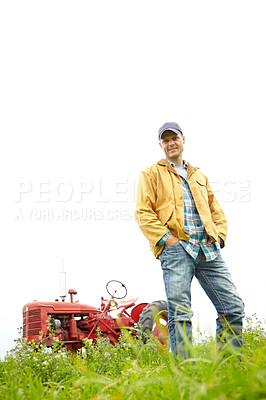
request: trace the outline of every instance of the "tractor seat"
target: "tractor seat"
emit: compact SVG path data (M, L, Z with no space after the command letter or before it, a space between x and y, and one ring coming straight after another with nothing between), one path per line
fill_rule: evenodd
M118 304L119 308L121 307L128 308L134 305L135 303L138 299L139 298L136 298L134 299L122 301L121 300Z

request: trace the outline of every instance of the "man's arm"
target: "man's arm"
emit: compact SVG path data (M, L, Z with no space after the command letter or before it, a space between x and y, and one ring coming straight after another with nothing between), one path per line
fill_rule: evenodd
M222 249L224 247L227 233L227 223L225 215L223 211L213 193L208 181L207 182L208 201L212 217L212 219L215 224L218 231L218 235L220 240L219 243Z
M156 183L153 177L146 171L142 171L139 179L137 191L136 202L136 220L141 230L147 239L155 246L165 234L169 233L169 229L161 223L156 213ZM166 239L169 241L170 237Z

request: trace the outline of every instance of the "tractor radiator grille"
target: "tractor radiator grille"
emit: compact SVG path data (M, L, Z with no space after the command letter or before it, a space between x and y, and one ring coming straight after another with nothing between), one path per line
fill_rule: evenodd
M41 313L39 309L33 309L28 311L28 336L38 335L41 330ZM25 338L26 334L26 313L24 313L23 318L23 335Z

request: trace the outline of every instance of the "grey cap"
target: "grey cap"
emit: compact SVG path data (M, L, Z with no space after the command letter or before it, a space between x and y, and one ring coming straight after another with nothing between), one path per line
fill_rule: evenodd
M183 134L181 129L179 125L177 123L173 122L167 122L159 129L158 134L159 140L161 140L162 136L165 131L170 131L168 130L175 132L173 133L179 134L179 133Z

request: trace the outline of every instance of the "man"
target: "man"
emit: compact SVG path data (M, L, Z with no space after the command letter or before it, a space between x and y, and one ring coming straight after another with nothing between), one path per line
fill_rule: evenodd
M185 138L179 125L174 122L167 122L159 130L159 143L165 154L165 158L141 172L138 185L136 207L136 219L142 232L150 242L150 246L156 258L161 261L168 306L168 327L171 349L174 354L186 358L190 355L187 345L191 340L191 281L195 276L217 310L216 331L217 341L225 341L225 331L231 333L233 346L240 347L242 343L242 320L244 316L244 303L238 295L226 265L221 256L220 249L224 247L227 233L227 225L225 216L212 191L205 175L183 159L183 154Z

